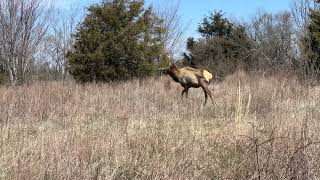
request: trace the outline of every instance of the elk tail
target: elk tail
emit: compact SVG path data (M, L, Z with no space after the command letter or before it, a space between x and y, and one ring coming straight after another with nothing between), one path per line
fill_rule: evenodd
M207 70L203 70L203 75L205 79L209 84L210 82L211 81L213 77L212 73L208 72Z

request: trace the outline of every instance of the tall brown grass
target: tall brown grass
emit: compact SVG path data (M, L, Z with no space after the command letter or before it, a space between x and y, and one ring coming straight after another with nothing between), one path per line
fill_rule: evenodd
M188 100L181 100L180 94L181 88L179 84L173 83L171 79L135 81L114 85L93 84L89 85L79 85L72 82L43 82L18 88L4 87L0 88L0 179L320 179L320 173L320 100L320 87L306 87L293 78L279 77L266 77L250 76L240 72L229 77L223 82L210 87L215 89L213 97L214 104L206 107L202 106L203 98L201 89L191 89Z

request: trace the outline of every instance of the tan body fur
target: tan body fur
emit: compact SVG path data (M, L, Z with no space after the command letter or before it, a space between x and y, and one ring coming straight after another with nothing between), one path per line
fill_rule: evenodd
M173 65L171 65L168 71L168 73L173 79L175 81L180 83L184 89L182 92L182 98L185 92L186 93L186 97L188 96L188 92L189 88L194 87L192 88L197 88L201 87L204 91L205 95L205 103L206 105L208 94L211 99L213 102L211 92L208 87L211 80L212 80L213 76L211 73L206 70L202 69L197 69L189 67L179 68L178 69L174 63Z

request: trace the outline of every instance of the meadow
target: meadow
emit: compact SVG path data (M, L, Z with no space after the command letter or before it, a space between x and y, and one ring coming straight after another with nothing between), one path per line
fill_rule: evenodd
M190 89L188 99L181 99L182 87L167 77L142 80L134 80L117 84L91 84L81 85L70 81L60 82L39 82L19 87L0 87L0 179L320 179L320 86L306 86L293 76L287 75L265 77L238 72L225 78L223 82L215 82L210 85L213 95L214 102L208 101L207 106L203 106L204 96L201 89Z

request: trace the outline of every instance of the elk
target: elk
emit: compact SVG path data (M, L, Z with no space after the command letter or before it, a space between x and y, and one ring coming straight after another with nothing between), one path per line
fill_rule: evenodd
M184 88L182 92L182 99L185 93L186 94L186 98L188 98L188 92L189 88L197 88L201 87L203 89L205 96L205 101L204 106L205 104L206 106L208 95L213 103L212 94L208 87L211 80L212 80L213 76L211 73L204 69L197 69L189 67L179 68L173 63L167 71L167 73L171 76L174 81L180 83L183 88Z

